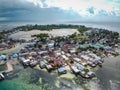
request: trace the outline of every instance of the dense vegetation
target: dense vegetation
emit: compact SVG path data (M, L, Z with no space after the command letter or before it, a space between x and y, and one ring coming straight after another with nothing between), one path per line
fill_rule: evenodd
M83 27L79 27L78 30L81 34L82 33L88 30L90 28Z
M42 38L44 37L48 37L50 36L46 33L40 33L42 34L32 35L32 37Z
M47 25L40 25L34 24L36 25L31 25L19 26L11 30L5 30L0 32L0 41L5 38L6 34L7 34L8 37L9 33L11 33L15 31L16 30L20 31L18 30L26 31L33 30L34 29L41 30L45 30L60 29L64 28L68 29L66 28L70 29L69 28L73 29L77 29L80 33L81 34L78 38L78 35L76 38L76 33L73 34L69 36L69 38L73 38L80 39L85 38L83 33L91 28L88 28L82 25L73 25L69 24L69 25L64 24L60 24L56 25L55 24ZM111 38L111 41L113 41L113 40L118 38L119 37L119 33L117 32L113 32L108 30L100 29L98 30L101 32L97 33L94 33L96 34L92 33L89 35L89 38L92 37L98 37L99 36L99 39L103 38L107 36L107 38ZM48 35L46 34L40 34L36 35L32 35L35 36L38 38L42 38L41 39L44 37L48 37ZM100 33L102 35L99 35Z
M48 41L46 39L50 36L46 33L42 33L40 34L30 36L33 37L37 37L40 41L44 42Z
M3 42L1 40L4 39L6 34L13 32L12 30L4 30L0 32L0 38L0 42Z
M85 26L81 26L81 25L70 25L70 24L69 25L59 24L59 25L52 24L52 25L37 25L36 23L35 25L18 26L20 27L14 28L15 30L24 30L25 31L26 30L26 31L33 30L33 29L38 29L38 30L52 30L52 29L72 28L72 29L77 29L80 30L81 28L85 28ZM79 28L80 28L80 29Z

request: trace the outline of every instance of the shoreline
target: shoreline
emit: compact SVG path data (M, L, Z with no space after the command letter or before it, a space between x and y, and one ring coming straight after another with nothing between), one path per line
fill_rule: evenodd
M107 29L111 31L119 32L120 33L119 29L120 27L119 28L120 22L57 22L57 24L66 24L66 25L70 24L75 25L84 25L86 27L96 28L101 29L99 28L103 29ZM33 25L37 24L42 25L52 24L56 24L56 23L47 22L49 23L45 22L47 23L32 22L24 22L26 23L22 22L18 22L18 24L15 23L17 22L13 23L10 23L6 24L8 23L1 24L0 29L2 27L4 28L0 30L0 32L1 30L2 32L7 25L8 30L9 28L13 29L10 27L8 27L12 25L13 28L20 26L27 25Z

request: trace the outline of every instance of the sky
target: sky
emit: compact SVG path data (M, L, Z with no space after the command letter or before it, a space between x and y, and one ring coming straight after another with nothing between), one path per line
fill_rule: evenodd
M112 21L119 22L120 20L120 0L0 0L0 22L7 22L5 21L18 22L16 21L21 22L27 21L34 22L34 21L41 22L73 22L71 21L79 22L90 22L99 21L97 22L104 21Z

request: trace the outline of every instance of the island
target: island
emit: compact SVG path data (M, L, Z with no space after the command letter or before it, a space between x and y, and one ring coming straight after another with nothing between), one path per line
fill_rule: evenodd
M116 57L120 54L118 50L120 43L120 39L119 34L120 33L111 31L104 29L100 29L96 28L86 27L82 25L67 25L63 24L57 25L39 25L35 24L37 25L31 25L19 26L11 30L1 31L0 34L0 67L6 67L1 69L3 69L4 70L0 70L0 80L6 79L12 76L13 75L9 76L8 74L9 72L13 72L15 68L14 65L20 64L23 69L27 68L28 67L42 71L54 74L57 74L57 77L62 78L62 77L66 78L81 77L87 79L91 79L96 77L95 71L96 73L96 67L101 67L104 62L104 58L112 56L112 57Z

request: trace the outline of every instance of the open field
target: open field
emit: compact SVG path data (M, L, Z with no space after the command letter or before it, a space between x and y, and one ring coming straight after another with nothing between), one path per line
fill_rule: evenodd
M30 36L33 35L43 33L48 33L49 35L58 36L65 36L70 35L76 32L76 33L80 33L76 30L78 29L54 29L51 31L44 31L38 30L24 31L20 31L11 35L10 37L16 39L23 39L27 40L27 41L32 39L33 37Z

